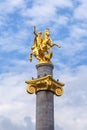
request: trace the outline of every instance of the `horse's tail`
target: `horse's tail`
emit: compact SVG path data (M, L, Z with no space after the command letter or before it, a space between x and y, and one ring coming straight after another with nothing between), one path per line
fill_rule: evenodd
M32 57L33 53L31 53L30 52L29 57L30 62L32 62Z
M50 57L51 60L53 54L52 49L52 48L49 49L50 53L49 51Z

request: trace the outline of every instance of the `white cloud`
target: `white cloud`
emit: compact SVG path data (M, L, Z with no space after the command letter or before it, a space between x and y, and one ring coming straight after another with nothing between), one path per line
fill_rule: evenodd
M85 52L87 47L86 40L85 41L87 30L86 32L86 27L84 27L83 23L81 24L75 24L71 25L68 29L69 33L69 35L62 40L58 41L59 44L60 42L61 47L61 51L64 56L67 55L65 56L69 56L69 57L68 61L69 59L72 60L70 59L75 60L72 62L76 63L80 60L81 62L81 60L86 58L86 54L85 56L84 53L83 54L81 58L80 53L82 52Z
M25 81L26 80L28 79L30 75L28 73L24 74L26 73L5 73L1 75L0 80L0 115L4 116L8 118L14 122L19 124L24 123L24 117L26 117L28 112L30 111L29 117L30 116L33 122L35 122L34 115L35 117L35 96L33 95L29 95L26 91L27 84L26 86ZM33 101L34 103L31 102ZM31 77L30 78L31 80Z
M87 126L86 121L87 123L87 115L84 111L83 113L83 108L85 112L87 108L87 107L75 108L77 107L65 107L63 106L62 108L57 110L56 108L55 115L56 120L55 118L56 123L60 124L60 125L64 130L71 129L71 130L75 129L84 130L82 129L86 130Z
M9 22L12 17L11 15L9 18L9 14L13 14L17 11L19 15L20 10L24 9L25 7L26 9L26 5L24 0L3 0L5 1L0 1L0 28L4 27L2 26L7 27L10 22Z
M0 2L0 14L4 14L13 13L17 8L21 9L20 8L24 7L25 3L24 5L24 0L14 0L16 1L12 0L6 0L2 2Z
M65 0L67 1L61 0L55 0L57 1L50 0L46 0L42 1L38 0L36 1L35 2L35 6L36 4L40 5L49 5L47 6L51 5L57 7L62 7L60 8L67 7L71 7L69 8L73 7L72 4L71 0ZM50 4L48 4L48 3L49 3Z
M80 26L82 25L77 26L79 25L74 25L70 28L71 30L70 34L71 36L72 37L76 39L78 38L78 39L84 36L85 38L87 36L86 33L87 32L86 28L82 27Z
M67 25L67 24L69 20L69 18L65 16L59 16L58 20L58 24L61 25Z
M25 16L29 18L30 17L31 18L33 23L37 25L38 24L40 24L47 23L55 17L55 11L56 9L52 6L48 5L48 6L39 5L41 6L38 5L33 6L31 9L28 9L23 12L23 16ZM29 22L30 24L30 19ZM49 11L48 9L49 7Z
M76 19L80 19L84 21L85 20L87 20L87 12L86 14L87 10L87 6L86 8L87 2L87 0L82 0L84 1L79 1L80 3L80 5L76 8L74 12L74 16Z
M30 117L26 117L24 118L25 124L26 125L22 124L20 125L16 124L10 120L10 119L3 116L0 116L0 128L3 130L16 130L14 129L19 130L25 130L29 129L34 130L33 124Z
M58 16L57 12L58 8L65 8L63 7L71 8L73 7L72 2L69 0L66 1L62 0L53 1L51 0L46 1L42 1L36 0L38 1L35 1L32 7L33 8L27 8L24 10L22 10L21 14L25 17L29 18L26 23L30 23L28 24L33 25L46 24L52 21L53 22L55 22L58 18ZM66 17L62 16L64 17L61 17L59 19L59 21L62 21L62 24L65 24L67 20ZM59 15L60 16L60 14Z
M86 78L87 76L87 66L82 66L78 67L76 71L72 72L69 70L65 71L63 70L58 74L60 75L59 78L60 82L62 80L65 84L64 89L65 91L62 97L55 97L55 120L56 124L60 124L60 125L64 130L71 129L71 130L75 129L84 130L82 129L86 130L87 128L87 112L86 114L87 106L87 90L86 86L87 82Z
M26 29L22 29L17 32L15 34L14 32L9 30L8 32L3 32L3 34L1 36L0 40L1 50L6 52L10 52L16 50L22 53L25 53L23 52L27 51L27 47L25 47L25 43L26 45L25 40L28 38L29 34L29 33L27 29L25 30Z

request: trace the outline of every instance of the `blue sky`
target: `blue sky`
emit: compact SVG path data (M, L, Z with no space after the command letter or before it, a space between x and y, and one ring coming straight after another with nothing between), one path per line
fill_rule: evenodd
M59 49L55 47L53 49L54 53L53 56L52 61L54 65L54 78L59 80L65 83L64 92L63 96L59 97L55 97L55 130L87 130L87 9L86 4L87 6L87 0L54 0L56 1L50 0L43 0L45 1L37 0L0 0L0 129L3 130L28 130L26 129L35 130L35 104L36 96L27 94L25 80L30 79L37 76L37 72L35 66L37 64L37 60L34 57L32 63L29 62L29 54L31 51L31 47L33 44L34 35L33 34L33 27L35 24L37 28L37 32L41 31L42 33L47 28L49 28L53 42L61 44L61 48Z

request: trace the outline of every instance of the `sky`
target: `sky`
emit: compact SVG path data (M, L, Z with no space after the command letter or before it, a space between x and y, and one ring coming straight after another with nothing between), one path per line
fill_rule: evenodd
M33 44L34 39L33 28L35 24L37 31L43 33L46 28L50 28L51 39L52 37L53 42L60 44L62 48L53 47L53 53L52 62L54 66L53 75L54 79L58 79L65 84L64 89L64 94L60 97L54 96L55 98L54 104L55 130L87 130L87 70L87 0L43 0L45 1L37 0L0 0L0 130L35 130L35 128L36 94L30 95L26 92L26 87L25 80L30 79L33 77L37 77L37 72L36 68L37 60L33 57L32 63L29 62L29 53L31 52L31 48Z

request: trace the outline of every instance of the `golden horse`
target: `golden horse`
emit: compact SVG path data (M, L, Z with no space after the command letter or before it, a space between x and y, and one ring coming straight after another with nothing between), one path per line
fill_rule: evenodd
M52 47L54 46L58 46L56 47L60 48L60 45L53 43L50 37L50 34L49 29L47 29L44 31L44 35L42 38L42 33L41 32L37 34L36 31L36 27L34 27L34 33L35 35L34 44L31 49L32 49L32 53L30 53L30 61L32 61L32 56L35 56L39 61L39 63L47 63L52 62L50 60L52 57Z

